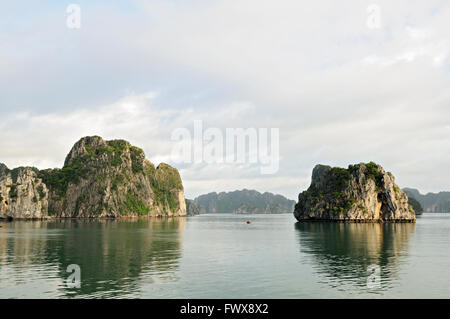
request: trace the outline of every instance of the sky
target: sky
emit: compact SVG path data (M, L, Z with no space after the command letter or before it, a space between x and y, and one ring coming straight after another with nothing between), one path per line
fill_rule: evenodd
M73 1L1 0L0 7L0 160L8 166L62 167L65 157L74 143L83 136L98 135L106 139L125 139L142 148L153 163L166 162L179 169L188 199L213 191L230 191L243 188L279 193L293 199L310 184L312 170L317 163L345 167L350 164L375 161L394 174L399 186L417 188L423 193L450 190L450 3L446 1L423 1L403 0L389 1L207 0L94 1ZM279 128L279 170L274 174L262 175L257 163L176 163L171 155L176 142L170 137L177 128L194 129L194 121L202 121L204 128L216 128L224 132L228 128ZM69 28L67 7L74 2L80 9L80 28Z

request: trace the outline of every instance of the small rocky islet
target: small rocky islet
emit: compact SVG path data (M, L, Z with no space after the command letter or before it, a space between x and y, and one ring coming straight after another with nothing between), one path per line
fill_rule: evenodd
M162 163L157 167L145 158L144 151L124 140L106 141L99 136L83 137L75 144L66 158L62 169L39 170L32 167L21 167L10 170L4 164L0 164L0 218L7 219L87 218L109 218L151 216L186 216L186 207L182 182L178 170L166 164Z
M390 172L386 172L383 167L373 162L350 165L347 169L322 165L317 165L313 171L311 184L307 191L300 193L298 202L295 207L294 216L300 222L324 221L343 222L416 222L416 215L413 207L409 202L408 197L395 182L395 178Z

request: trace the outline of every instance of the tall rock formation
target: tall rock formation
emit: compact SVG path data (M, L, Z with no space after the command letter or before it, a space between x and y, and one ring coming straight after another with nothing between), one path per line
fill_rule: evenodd
M196 205L193 200L186 199L185 202L186 202L186 206L187 216L193 216L200 215L200 210Z
M186 207L182 182L178 171L166 164L160 164L157 168L145 158L144 151L123 140L106 141L97 136L83 138L76 143L66 158L63 168L39 171L33 168L20 169L9 171L4 165L0 169L0 191L10 205L2 214L10 218L36 218L57 217L86 218L152 216L186 216ZM11 174L18 170L18 174Z
M46 186L38 176L38 169L27 167L22 167L10 170L4 165L0 163L0 218L8 219L13 217L23 219L39 219L43 218L47 215L48 205L48 190Z
M395 177L390 173L385 171L381 166L372 162L367 164L350 165L348 169L319 165L314 168L312 176L312 183L308 190L299 195L299 200L295 207L294 214L298 221L339 221L362 222L415 222L416 218L414 210L409 204L407 195L395 184Z

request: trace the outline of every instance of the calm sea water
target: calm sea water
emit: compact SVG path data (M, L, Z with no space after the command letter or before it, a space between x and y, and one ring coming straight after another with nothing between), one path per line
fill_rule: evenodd
M0 298L251 298L450 298L450 214L428 214L418 217L417 224L297 224L292 214L284 215L205 215L187 218L159 219L132 221L90 221L24 222L0 223ZM72 264L79 265L81 270L81 288L68 288L66 282L69 275L66 268Z

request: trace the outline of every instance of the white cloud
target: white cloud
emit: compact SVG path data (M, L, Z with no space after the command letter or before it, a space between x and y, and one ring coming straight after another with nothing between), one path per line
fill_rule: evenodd
M60 112L44 114L12 113L1 122L0 129L3 133L0 142L0 149L2 149L2 159L9 167L24 166L35 166L40 168L55 167L61 167L70 148L82 136L99 135L107 139L125 139L145 150L148 158L156 164L163 162L171 162L171 151L176 141L171 141L171 132L178 127L184 127L192 131L194 120L201 119L206 121L204 129L211 126L206 123L212 123L224 131L229 119L233 120L236 125L245 125L245 115L254 108L247 102L235 103L217 110L213 115L195 112L190 109L183 110L169 109L157 106L157 95L154 91L140 95L131 95L109 105L75 110L71 112ZM206 190L211 183L217 185L216 180L227 180L230 185L243 183L239 177L243 169L249 169L249 165L215 164L210 166L189 164L188 169L181 169L187 194L199 194L194 191ZM203 188L190 189L190 179L206 181ZM251 176L259 175L259 171L253 168ZM225 170L226 174L220 177L214 175ZM15 130L16 125L22 127L22 131Z
M83 25L79 32L68 32L57 10L51 9L45 14L38 14L32 22L17 20L8 34L0 30L0 108L3 113L1 124L1 159L11 166L23 164L42 166L60 166L69 147L81 136L96 134L109 138L123 138L143 147L153 162L170 160L170 131L178 127L192 128L193 120L203 120L208 127L279 127L281 137L281 160L279 174L262 178L254 167L214 165L180 166L188 195L192 197L200 192L247 187L281 192L291 197L308 186L311 170L316 163L343 165L361 161L376 160L395 173L401 186L419 187L423 192L450 189L449 148L449 93L450 7L447 1L410 2L405 0L377 2L381 9L382 27L373 31L366 26L368 3L357 1L307 3L294 0L271 1L266 0L218 1L155 1L133 1L136 7L127 12L93 3L83 9ZM158 96L146 95L148 91L158 92Z

